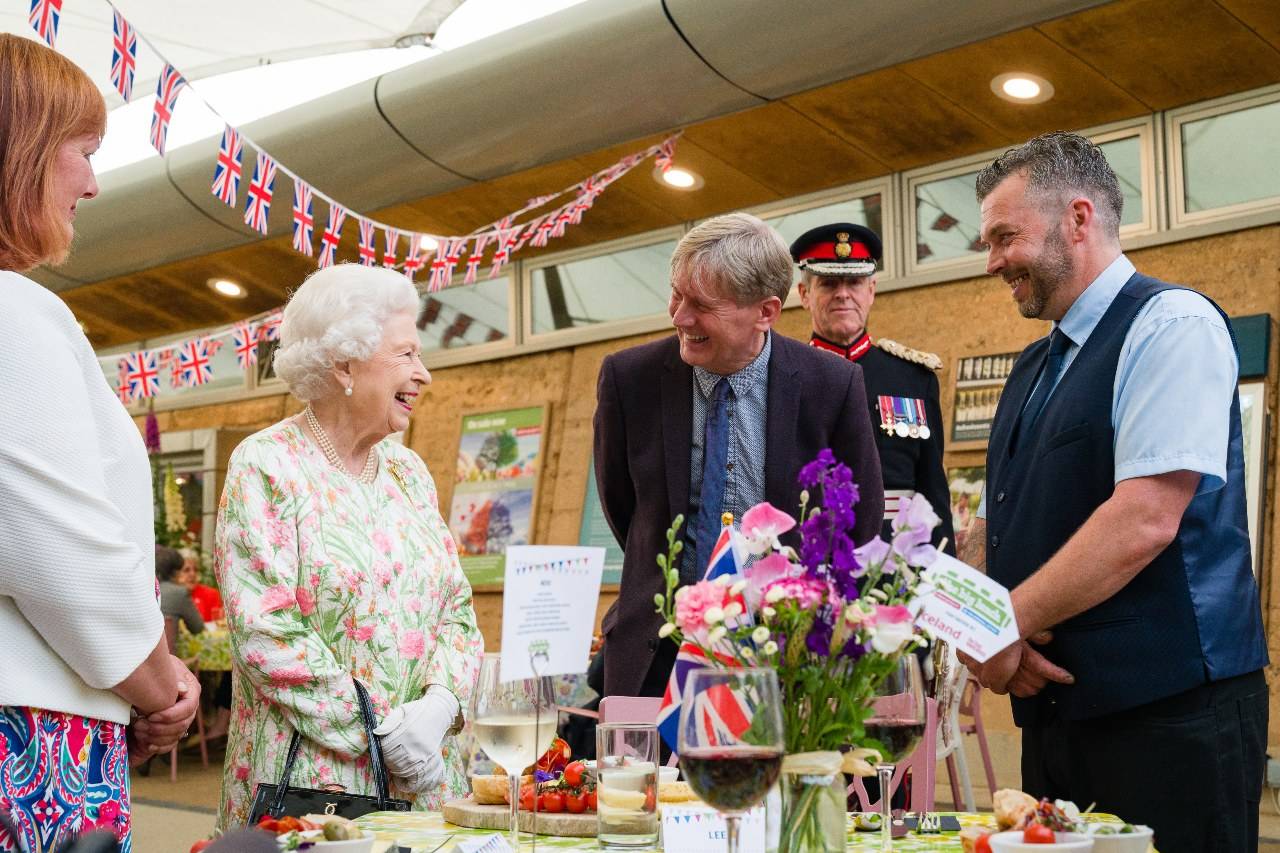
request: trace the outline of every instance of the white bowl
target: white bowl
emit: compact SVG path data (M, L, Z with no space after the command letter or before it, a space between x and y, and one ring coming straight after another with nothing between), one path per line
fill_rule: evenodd
M1103 835L1099 834L1091 834L1094 841L1093 853L1147 853L1151 846L1153 835L1153 830L1147 826L1137 825L1133 833Z
M1094 839L1086 835L1066 832L1062 833L1055 833L1055 844L1039 844L1023 842L1023 830L1012 830L993 834L989 839L993 853L1043 853L1047 851L1073 851L1080 853L1093 850Z
M310 842L310 846L301 848L305 851L314 851L326 853L371 853L376 837L374 833L367 830L363 832L363 837L358 839L335 841L326 841L323 837L323 830L308 830L299 833L305 844ZM278 837L278 842L282 848L285 842L279 839L285 839L287 835Z
M659 778L659 783L675 783L678 779L679 771L678 767L661 766L658 768Z

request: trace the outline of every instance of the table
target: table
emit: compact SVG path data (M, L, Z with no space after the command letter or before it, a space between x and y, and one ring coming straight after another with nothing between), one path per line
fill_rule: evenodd
M177 657L192 662L192 667L202 672L221 671L232 671L230 633L226 627L211 622L205 624L205 630L198 634L191 634L180 622L176 646Z
M357 824L376 833L380 840L393 841L413 849L415 853L445 853L455 849L455 841L464 838L491 835L494 831L463 828L447 823L439 812L378 812L357 819ZM894 851L940 851L944 853L959 853L962 848L957 833L944 833L939 835L909 835L894 842ZM539 836L537 847L548 850L597 851L598 847L595 838L565 838ZM856 832L850 822L847 851L879 851L880 832ZM993 814L940 812L957 816L962 827L979 826L996 829ZM532 845L524 840L532 836L522 835L521 851L532 849ZM1097 815L1095 819L1102 821L1119 822L1111 816Z

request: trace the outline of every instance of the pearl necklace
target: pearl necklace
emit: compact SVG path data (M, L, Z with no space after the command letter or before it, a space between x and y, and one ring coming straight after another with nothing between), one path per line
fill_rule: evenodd
M304 413L306 421L314 436L323 454L332 467L339 469L350 476L350 473L342 461L327 434L320 425L311 407L307 406ZM362 471L355 479L364 484L370 484L375 481L377 473L377 454L372 448L367 457L365 465Z

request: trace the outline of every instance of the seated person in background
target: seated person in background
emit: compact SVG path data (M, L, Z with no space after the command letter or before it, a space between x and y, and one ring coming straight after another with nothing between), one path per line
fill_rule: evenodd
M200 634L204 629L204 621L197 609L187 588L179 582L179 574L183 568L183 557L177 550L163 546L155 546L156 575L160 583L161 611L165 618L174 618L180 620L191 634Z
M216 588L204 585L199 582L200 568L199 552L191 548L178 549L184 561L177 581L187 589L202 619L206 621L215 621L220 618L223 606L220 593Z

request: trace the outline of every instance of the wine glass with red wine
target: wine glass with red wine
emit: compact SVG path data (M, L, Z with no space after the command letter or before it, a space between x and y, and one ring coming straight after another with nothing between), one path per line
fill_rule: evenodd
M738 853L741 815L761 802L778 779L785 747L778 683L774 670L763 668L713 669L694 669L689 675L683 693L679 727L678 753L683 776L698 797L718 810L727 820L727 853Z
M885 678L877 690L872 715L864 722L865 736L862 746L877 749L882 757L876 765L882 820L882 851L889 851L892 847L891 809L892 779L898 762L910 755L923 736L927 718L927 710L923 679L917 656L908 651L901 655L894 668Z

